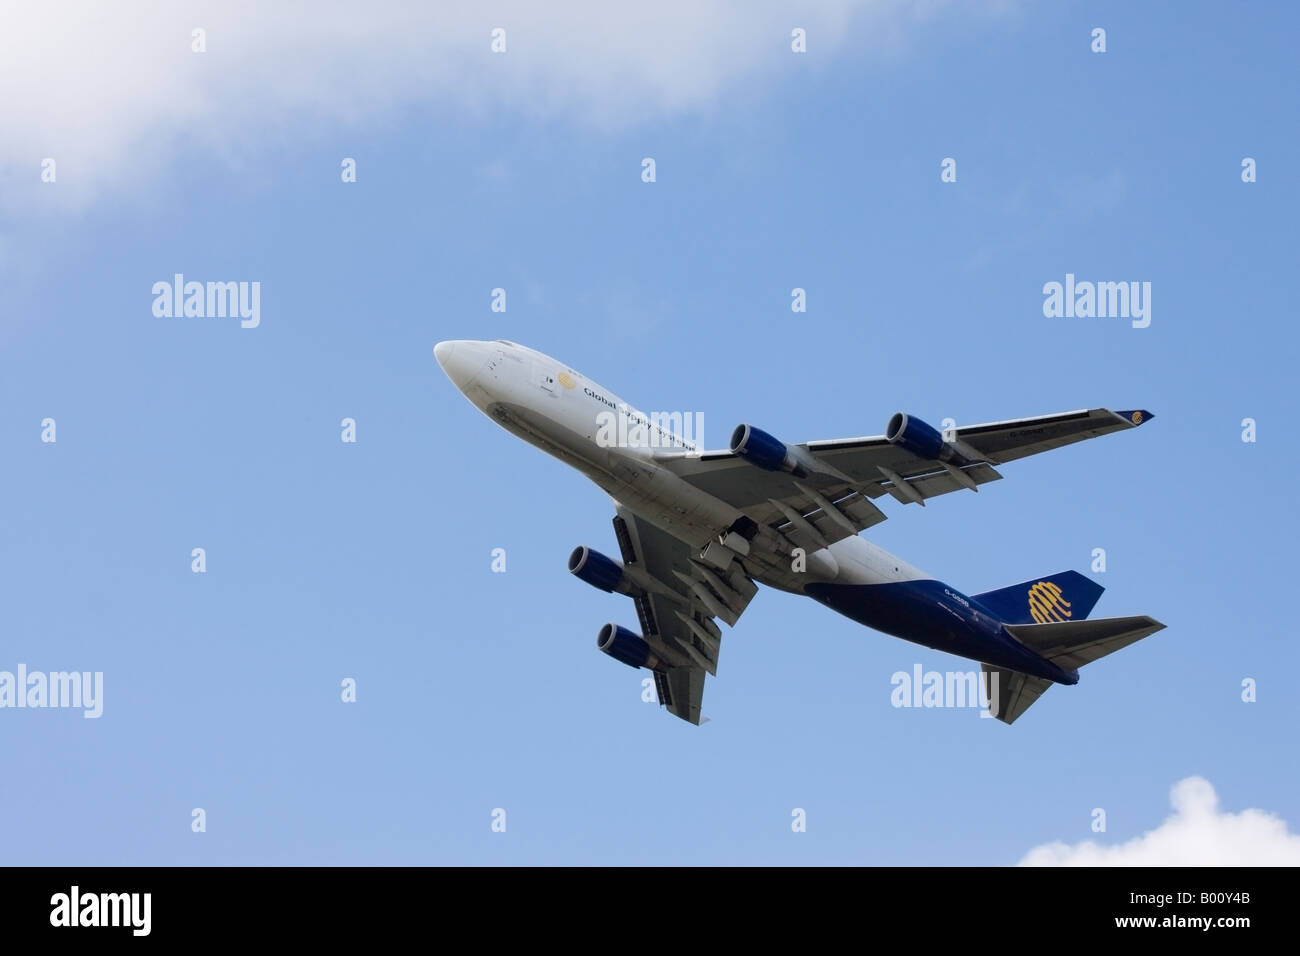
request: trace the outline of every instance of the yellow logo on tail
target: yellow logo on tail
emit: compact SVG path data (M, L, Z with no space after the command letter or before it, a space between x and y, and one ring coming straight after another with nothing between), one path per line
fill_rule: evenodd
M1070 602L1064 600L1061 588L1051 581L1039 581L1030 588L1027 594L1030 614L1036 623L1063 622L1069 619L1072 615Z

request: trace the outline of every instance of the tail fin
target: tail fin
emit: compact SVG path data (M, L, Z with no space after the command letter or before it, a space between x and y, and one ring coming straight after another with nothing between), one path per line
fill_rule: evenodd
M1006 624L1005 631L1032 651L1064 668L1076 669L1130 645L1164 628L1163 624L1148 616L1027 624ZM1051 686L1050 682L1011 670L995 668L985 664L983 668L990 691L990 711L995 705L993 698L996 693L996 717L1010 725Z
M1044 624L1049 622L1078 621L1085 619L1095 606L1105 588L1076 572L1071 570L1028 581L1009 587L973 595L973 599L1004 624Z

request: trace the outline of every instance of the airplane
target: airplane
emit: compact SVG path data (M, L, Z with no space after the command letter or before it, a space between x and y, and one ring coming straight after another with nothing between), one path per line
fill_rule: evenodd
M438 342L433 352L444 373L472 404L503 428L583 473L614 499L614 533L621 561L580 545L569 555L568 570L589 585L633 598L640 632L607 622L596 635L599 650L630 667L652 671L660 706L692 724L700 724L705 677L717 673L722 632L715 618L733 628L761 585L805 595L874 630L981 663L992 715L1010 725L1053 684L1075 685L1082 667L1164 628L1149 615L1087 620L1104 588L1072 570L968 597L859 536L887 517L874 502L887 494L904 507L953 491L972 491L1003 476L994 467L1089 438L1138 427L1154 417L1147 411L1098 408L940 430L901 411L889 419L884 435L787 444L748 423L735 427L727 450L702 451L672 415L645 415L594 381L547 355L506 340Z

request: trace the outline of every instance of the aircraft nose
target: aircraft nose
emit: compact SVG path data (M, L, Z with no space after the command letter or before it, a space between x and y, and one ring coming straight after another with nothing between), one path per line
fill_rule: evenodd
M470 385L481 370L485 362L485 356L478 342L459 340L450 340L437 343L434 347L435 358L449 379L462 391Z

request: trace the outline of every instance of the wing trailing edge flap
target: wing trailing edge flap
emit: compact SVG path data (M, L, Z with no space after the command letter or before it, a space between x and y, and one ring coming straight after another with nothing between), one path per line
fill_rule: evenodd
M672 573L690 593L708 610L711 616L720 618L733 628L757 591L757 586L748 576L738 562L733 562L728 572L722 572L710 567L697 558L693 557L689 560L692 571L688 574L674 568Z
M798 481L792 481L796 493L786 498L767 498L765 512L757 516L778 529L795 544L810 552L818 550L886 520L887 516L863 493L850 486L820 491Z
M885 476L890 480L884 489L902 503L913 501L923 504L926 499L962 489L977 491L979 485L998 480L1004 476L986 462L977 462L972 464L959 467L944 463L942 468L903 478L891 472Z

